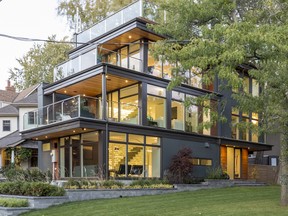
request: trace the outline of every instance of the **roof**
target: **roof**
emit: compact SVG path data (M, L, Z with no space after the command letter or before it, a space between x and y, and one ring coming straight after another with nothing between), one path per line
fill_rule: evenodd
M10 145L17 143L18 144L22 143L24 140L20 135L18 130L0 139L0 148L4 148L9 146Z
M18 116L18 109L12 105L9 105L5 106L1 108L0 109L0 116Z
M10 102L14 102L13 101L18 95L18 93L12 91L0 90L0 101Z
M25 148L38 148L37 142L36 144L35 142L28 140L27 142L24 138L23 140L21 135L20 135L18 130L0 139L0 148L14 147L20 145Z
M24 99L25 98L31 94L34 93L34 92L40 84L35 84L37 85L34 85L25 89L19 93L17 97L15 98L13 102L17 102Z
M15 103L15 105L22 104L20 105L26 104L30 104L37 105L38 100L38 96L37 93L34 93L26 97L24 97L24 98L17 101L13 102L13 106Z

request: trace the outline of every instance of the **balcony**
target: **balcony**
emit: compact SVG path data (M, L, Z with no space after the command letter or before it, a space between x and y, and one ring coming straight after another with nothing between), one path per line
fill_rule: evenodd
M102 112L102 100L98 98L89 97L83 96L78 95L78 96L68 98L64 100L50 104L46 106L33 111L28 112L24 114L23 121L24 122L23 129L26 130L53 124L70 120L75 119L80 117L90 119L98 119L102 120L106 119L109 121L126 123L131 124L139 124L140 107L134 104L129 104L121 103L113 101L107 101L107 117L103 119Z
M150 2L148 2L144 0L139 0L134 2L115 13L107 17L103 20L97 23L90 28L81 32L77 34L76 33L75 39L79 44L86 43L91 40L106 33L111 30L135 18L140 17L144 17L153 20L153 13L155 10L155 5L154 5Z
M94 49L81 55L81 54L75 58L71 59L60 64L54 69L54 82L62 79L76 73L96 65L100 63L108 63L113 65L122 66L120 67L131 69L136 71L141 72L142 61L140 58L140 54L137 53L137 55L133 56L132 55L128 56L117 52L105 49L106 55L100 58L100 51L96 49ZM102 53L104 49L102 48ZM128 61L129 59L129 63L128 65Z

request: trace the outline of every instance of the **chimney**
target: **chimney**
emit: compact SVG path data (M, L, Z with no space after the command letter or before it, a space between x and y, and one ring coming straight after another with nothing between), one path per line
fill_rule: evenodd
M16 92L15 87L13 86L11 86L10 80L7 80L7 86L5 87L6 91L9 91Z

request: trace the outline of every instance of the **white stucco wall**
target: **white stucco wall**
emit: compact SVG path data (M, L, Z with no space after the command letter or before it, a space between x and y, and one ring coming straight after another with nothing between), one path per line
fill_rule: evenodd
M0 138L1 138L17 130L18 128L18 122L17 117L0 117ZM3 120L10 120L10 131L3 131Z

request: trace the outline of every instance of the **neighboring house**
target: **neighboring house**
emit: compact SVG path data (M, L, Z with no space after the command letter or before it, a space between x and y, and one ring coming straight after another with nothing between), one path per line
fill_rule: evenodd
M6 85L5 90L0 90L0 108L1 108L8 105L17 97L18 93L16 93L15 89L12 85L11 87L10 81L7 81L7 87Z
M0 109L0 167L3 167L15 162L15 148L19 147L31 149L32 151L32 158L28 160L21 163L21 166L24 168L37 167L38 150L38 146L35 142L31 140L27 140L23 139L20 133L23 129L23 120L26 116L25 117L25 113L37 108L37 91L38 85L33 86L24 90L19 93L16 93L14 88L10 86L10 82L8 82L8 87L14 89L13 100L9 100L9 104L1 108ZM1 95L11 94L6 86L6 91L1 90ZM11 151L7 152L7 149L11 149Z
M200 83L201 78L194 74L195 68L187 71L185 83L171 91L166 90L172 75L171 66L168 62L159 62L150 55L150 43L164 38L147 28L147 24L151 23L142 12L142 1L137 1L127 7L83 32L75 35L75 40L81 44L69 53L70 60L59 65L55 70L54 83L47 85L41 85L38 89L38 110L24 114L29 118L24 118L23 138L37 140L39 145L39 167L44 170L53 168L55 178L78 177L94 177L97 173L103 174L107 177L127 178L146 177L163 177L169 166L172 157L181 149L185 147L191 148L193 152L193 176L203 178L207 173L207 168L221 166L229 175L231 179L248 179L248 154L253 152L271 150L272 146L264 143L264 139L253 134L249 131L239 131L233 123L243 120L258 124L258 117L256 113L249 114L233 109L234 104L231 100L231 91L222 92L218 91L218 79L213 85L205 86ZM209 129L199 130L197 126L204 121L209 121L209 116L202 115L203 108L196 106L184 107L184 99L204 95L215 91L221 100L227 100L224 112L228 123L216 125ZM259 87L254 80L245 75L250 65L239 65L239 71L242 75L246 86L244 90L254 94L259 94Z

